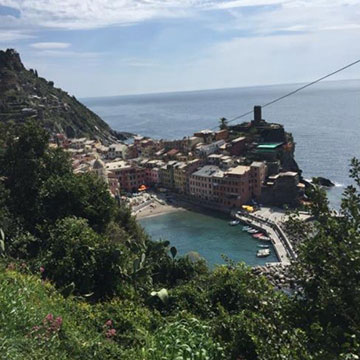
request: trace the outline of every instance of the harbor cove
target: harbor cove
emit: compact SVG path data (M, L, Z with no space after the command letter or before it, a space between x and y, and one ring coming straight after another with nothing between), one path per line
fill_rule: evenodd
M243 225L233 226L229 226L229 216L220 213L207 211L208 212L202 213L185 210L186 211L176 211L169 213L156 216L142 218L138 221L152 237L155 240L168 240L178 251L179 255L183 255L194 252L197 253L207 261L208 265L212 267L217 264L223 264L227 258L235 262L244 262L250 266L264 265L270 262L277 262L278 260L272 245L270 244L271 255L265 258L260 258L255 255L259 249L259 245L265 244L265 242L254 238L249 234L242 230Z

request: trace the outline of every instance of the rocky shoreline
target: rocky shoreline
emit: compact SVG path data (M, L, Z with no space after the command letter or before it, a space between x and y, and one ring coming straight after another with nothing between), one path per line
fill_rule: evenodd
M263 266L257 266L252 269L252 272L256 275L261 276L265 276L271 284L275 287L280 290L295 290L295 279L291 273L290 274L290 269L289 265L277 264L270 264Z

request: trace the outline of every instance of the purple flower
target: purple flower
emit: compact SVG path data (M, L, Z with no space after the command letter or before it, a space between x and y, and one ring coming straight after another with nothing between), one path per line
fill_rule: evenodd
M40 269L39 269L41 274L44 273L45 270L44 267L41 266Z

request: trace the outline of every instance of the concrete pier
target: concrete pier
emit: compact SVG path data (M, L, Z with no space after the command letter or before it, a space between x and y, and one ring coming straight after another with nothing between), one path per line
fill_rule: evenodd
M270 237L276 253L280 263L284 265L289 265L291 260L297 257L286 235L282 230L276 223L272 221L267 219L259 218L254 214L243 214L235 214L235 217L242 222L247 224L266 233Z

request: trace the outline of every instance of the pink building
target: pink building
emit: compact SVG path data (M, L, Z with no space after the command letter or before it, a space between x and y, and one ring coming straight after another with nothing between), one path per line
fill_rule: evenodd
M211 165L207 165L195 172L190 176L189 187L190 195L196 198L208 201L221 207L234 208L239 208L244 204L250 201L252 197L252 188L250 182L251 167L247 166L237 166L225 171L221 170L218 166Z

